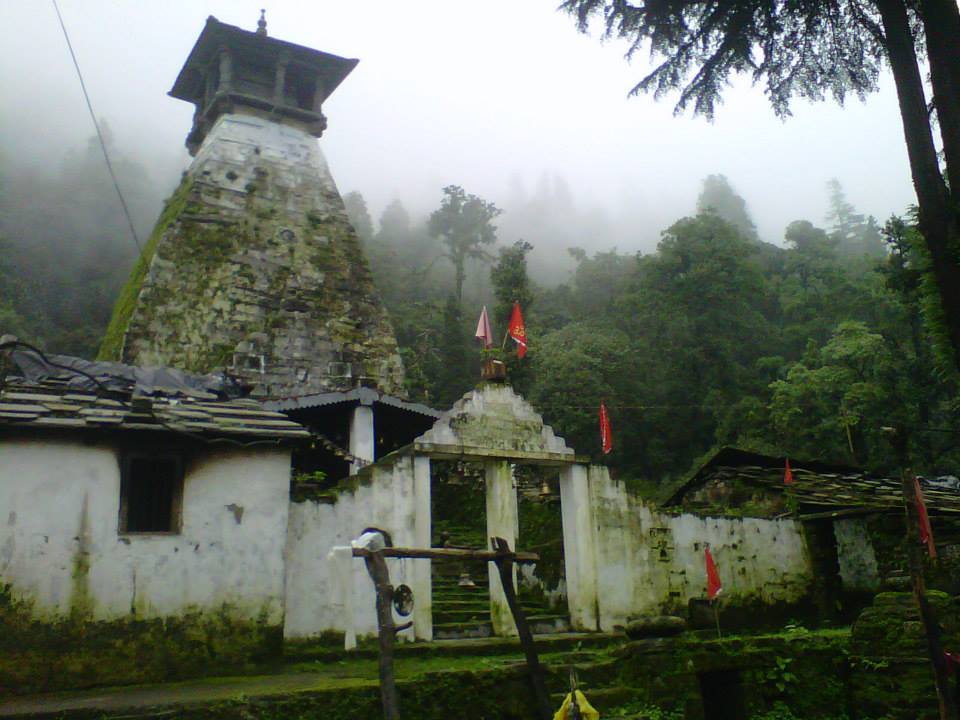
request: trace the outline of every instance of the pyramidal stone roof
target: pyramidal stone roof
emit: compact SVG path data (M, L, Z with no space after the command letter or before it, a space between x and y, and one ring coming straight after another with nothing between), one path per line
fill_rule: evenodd
M243 42L228 43L205 81L209 97L199 101L193 136L202 137L193 162L163 212L117 304L99 358L146 366L168 366L199 373L226 371L253 386L255 398L287 398L366 386L394 396L403 396L403 369L392 325L376 291L360 243L317 142L319 104L331 91L302 57L275 52L279 41L219 25L212 28L229 39L241 33ZM304 87L314 93L311 103L303 99ZM311 108L308 112L293 106L300 101ZM308 122L299 116L305 112L315 119ZM194 52L189 68L198 69ZM254 54L259 42L264 53Z

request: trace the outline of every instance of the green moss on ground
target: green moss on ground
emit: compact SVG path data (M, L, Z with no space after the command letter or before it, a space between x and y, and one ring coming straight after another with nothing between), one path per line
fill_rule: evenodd
M634 642L603 649L541 654L547 673L547 688L557 706L568 682L568 668L575 666L581 686L605 718L626 717L651 720L702 720L705 716L700 680L706 673L734 671L740 675L737 687L742 695L742 716L754 720L842 720L851 717L879 720L882 716L850 703L849 630L813 631L792 627L784 631L755 636L701 637L690 632L675 638ZM187 720L223 720L241 717L251 720L294 720L321 717L333 720L381 718L377 654L369 653L361 657L342 654L339 659L296 663L272 675L243 678L214 678L171 684L163 688L166 699L157 700L155 687L110 689L78 694L77 701L96 696L104 709L67 712L69 718L154 717L160 711ZM454 718L470 720L524 720L535 716L530 688L518 646L514 646L498 655L459 655L399 652L395 665L402 716L428 720Z

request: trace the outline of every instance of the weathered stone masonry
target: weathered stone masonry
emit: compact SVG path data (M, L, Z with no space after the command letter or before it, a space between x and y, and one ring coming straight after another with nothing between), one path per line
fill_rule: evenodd
M210 21L178 80L174 95L197 102L198 116L187 143L197 155L162 217L118 304L100 356L140 365L167 365L200 372L228 369L251 383L260 397L281 397L347 389L363 383L390 394L402 394L403 370L392 327L373 285L370 271L316 139L324 124L319 111L288 107L299 95L281 92L288 77L298 77L317 93L313 104L330 93L321 89L330 64L348 65L340 69L337 83L355 63ZM210 33L226 42L234 61L213 66L202 62ZM185 88L191 73L207 73L207 85L220 85L195 98ZM279 94L258 82L267 62L276 62ZM295 66L289 54L315 66Z

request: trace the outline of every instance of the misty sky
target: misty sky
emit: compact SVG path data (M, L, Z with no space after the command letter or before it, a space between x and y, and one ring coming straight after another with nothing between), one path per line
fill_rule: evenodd
M612 235L621 251L652 250L662 228L693 210L701 179L712 173L724 173L748 204L762 239L781 243L785 224L802 217L823 224L827 180L836 176L859 211L885 219L914 201L892 80L885 76L881 92L862 103L853 98L843 110L832 103L794 103L795 116L783 123L775 117L760 92L746 84L729 89L712 125L702 118L673 117L671 100L627 99L627 92L644 71L644 62L625 63L621 45L577 34L573 19L554 10L560 0L415 0L341 0L334 2L59 0L98 115L106 119L121 151L145 163L155 180L171 190L189 160L183 145L194 107L166 95L208 16L252 30L264 5L271 36L362 61L324 107L330 126L320 142L342 193L359 189L367 199L375 220L387 202L398 197L413 211L427 213L439 204L443 185L458 184L509 209L508 196L518 181L531 193L544 172L565 178L580 211L603 210L617 229ZM48 0L6 0L0 4L6 33L0 48L0 161L54 165L68 149L81 147L93 131L53 7ZM591 237L577 244L601 250Z

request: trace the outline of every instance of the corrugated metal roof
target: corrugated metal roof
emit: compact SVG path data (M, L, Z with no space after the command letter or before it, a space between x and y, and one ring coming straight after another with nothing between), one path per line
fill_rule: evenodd
M441 412L422 404L409 402L377 391L366 387L360 387L343 392L331 392L265 401L263 407L277 411L287 411L325 406L342 403L358 403L364 405L371 405L375 402L433 418L440 418Z
M138 397L116 393L104 396L67 387L59 383L34 385L26 384L9 385L0 388L0 427L9 426L25 428L140 430L187 433L208 437L245 437L266 439L303 439L311 437L308 431L282 414L265 409L260 403L249 399L219 400L193 397L158 395Z

